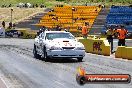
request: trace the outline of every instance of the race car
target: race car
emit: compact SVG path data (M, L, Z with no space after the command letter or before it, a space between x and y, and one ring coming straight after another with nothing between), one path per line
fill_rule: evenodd
M46 61L51 58L77 58L78 61L82 61L82 60L85 55L85 49L83 44L77 41L77 40L70 32L60 31L45 31L35 38L33 53L35 58L41 58L45 60Z

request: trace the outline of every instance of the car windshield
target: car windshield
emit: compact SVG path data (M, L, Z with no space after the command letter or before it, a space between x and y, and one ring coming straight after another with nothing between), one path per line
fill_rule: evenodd
M52 40L56 38L62 38L75 39L75 38L72 34L68 33L46 33L46 37L48 40Z

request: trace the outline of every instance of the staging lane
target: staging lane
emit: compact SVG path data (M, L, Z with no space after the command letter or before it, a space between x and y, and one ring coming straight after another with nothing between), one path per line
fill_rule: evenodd
M27 40L18 40L12 39L13 42L12 43L5 40L4 39L1 43L5 42L3 47L2 43L1 45L0 52L0 62L1 60L0 67L1 73L5 73L5 77L10 78L7 80L11 80L13 81L15 78L15 82L12 82L13 87L11 88L78 88L80 87L76 82L75 78L76 72L77 67L81 65L85 67L87 72L90 73L128 73L132 75L132 68L131 70L132 64L131 66L132 62L130 61L123 61L114 59L109 57L109 58L103 56L99 56L92 54L86 54L85 59L84 57L84 62L78 62L75 60L68 60L70 61L64 60L51 60L50 62L46 62L33 58L32 51L32 46L33 42L31 39L30 42ZM132 84L121 84L123 85L115 84L95 84L97 85L91 84L87 84L89 85L84 85L83 88L131 88ZM12 46L8 44L10 43L13 45ZM25 45L24 43L25 41Z

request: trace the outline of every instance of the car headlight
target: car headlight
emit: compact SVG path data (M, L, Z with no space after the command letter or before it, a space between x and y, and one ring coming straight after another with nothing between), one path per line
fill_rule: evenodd
M79 50L85 50L85 48L83 47L77 47L74 49Z
M62 48L60 47L53 46L49 49L52 50L62 50Z

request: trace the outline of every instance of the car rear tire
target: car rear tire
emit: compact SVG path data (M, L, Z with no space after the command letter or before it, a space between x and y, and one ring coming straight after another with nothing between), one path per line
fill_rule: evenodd
M80 57L76 59L80 62L82 62L83 58L84 57Z
M33 54L35 58L40 59L40 55L38 53L37 55L36 46L34 44Z

